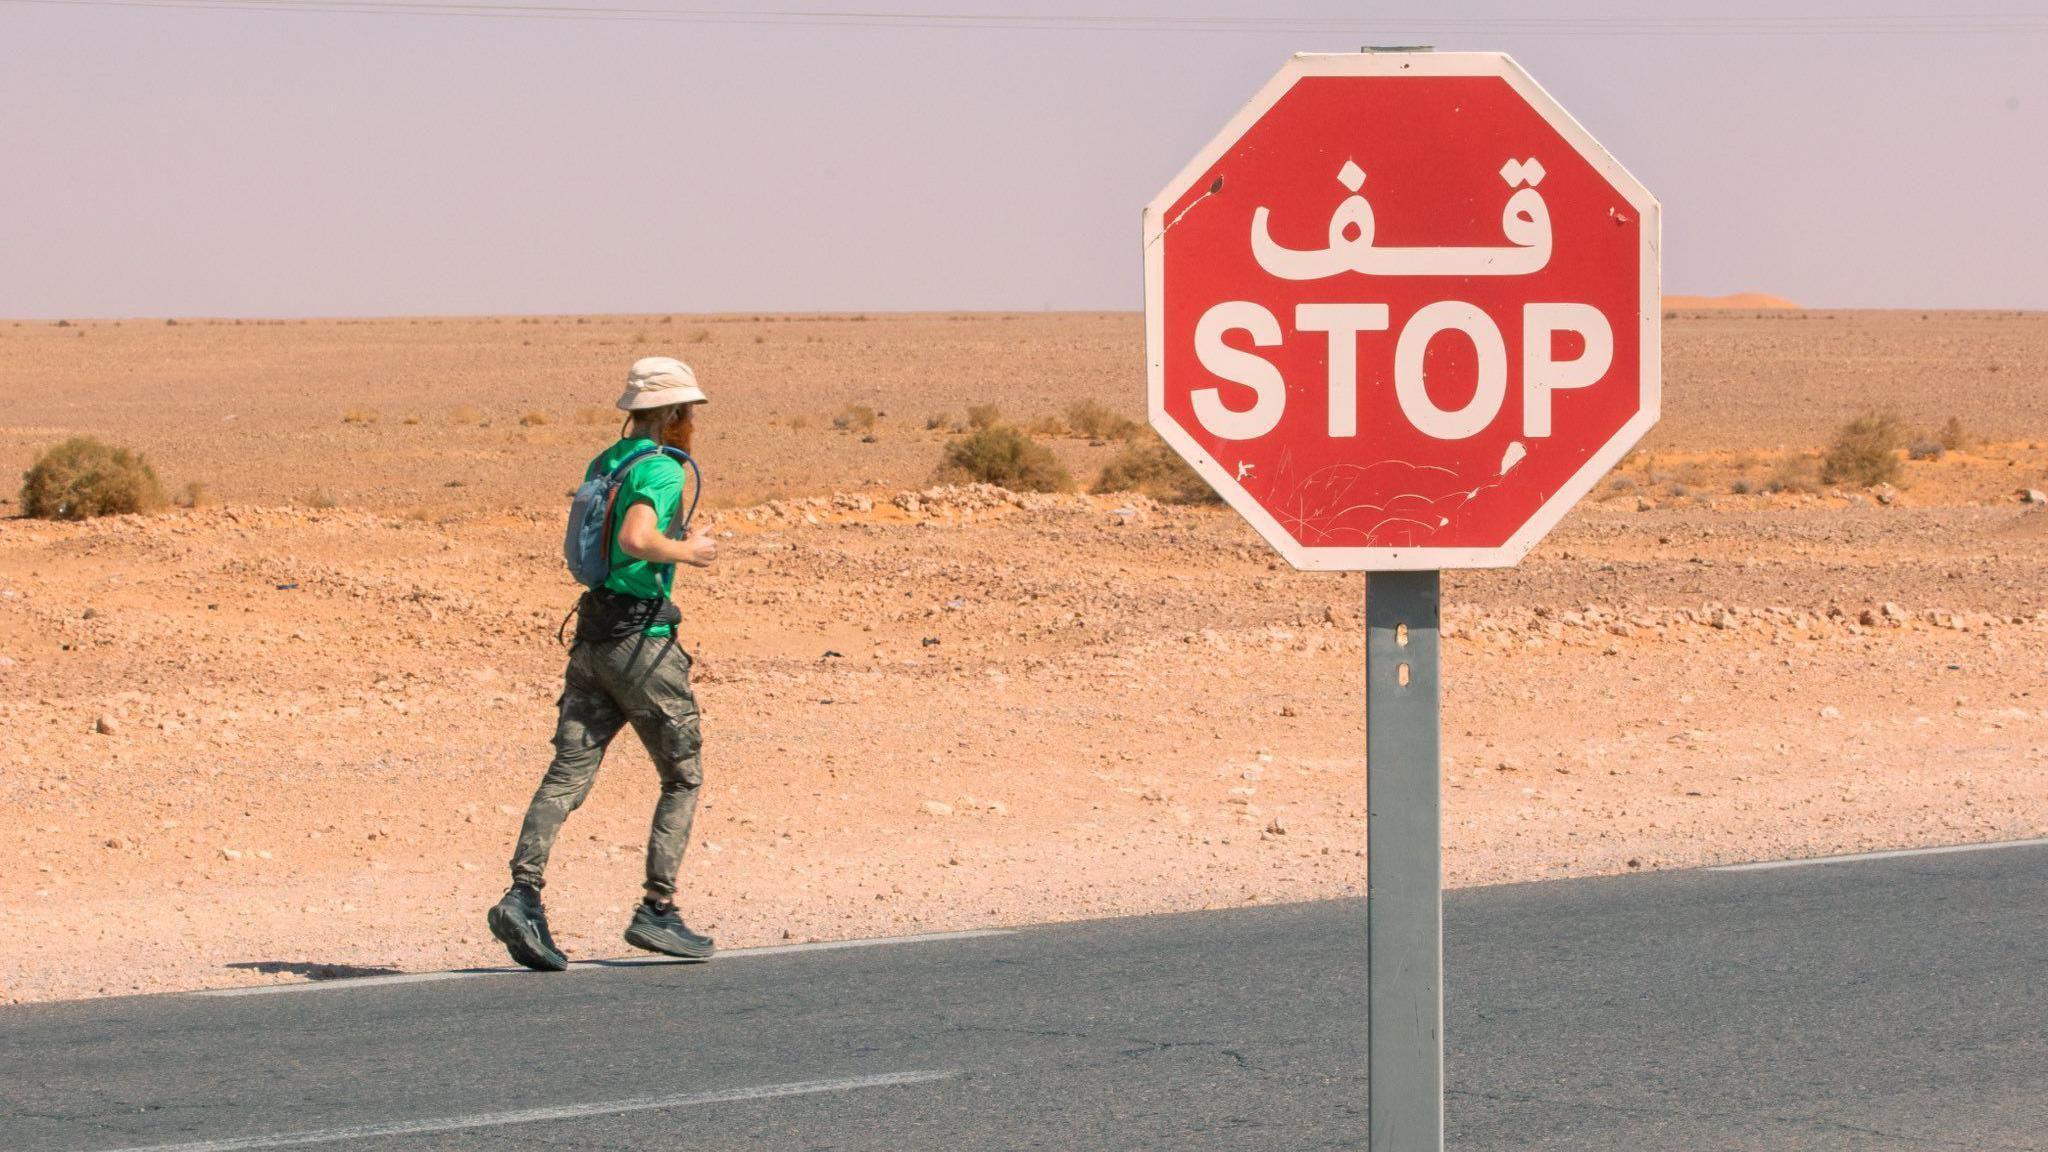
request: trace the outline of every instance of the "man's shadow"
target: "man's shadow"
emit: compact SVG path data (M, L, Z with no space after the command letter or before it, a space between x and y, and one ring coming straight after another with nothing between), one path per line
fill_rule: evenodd
M317 981L403 974L402 970L390 967L368 967L316 962L260 961L232 962L224 966L232 969L251 970L268 975L291 974L313 981Z

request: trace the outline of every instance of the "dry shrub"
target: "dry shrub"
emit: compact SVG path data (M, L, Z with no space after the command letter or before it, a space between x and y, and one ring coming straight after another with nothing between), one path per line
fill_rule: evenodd
M802 430L808 427L809 423L808 417L802 414L798 414L790 417L788 421L788 427L793 430Z
M1058 415L1048 414L1035 419L1027 429L1032 435L1044 437L1065 437L1070 430L1064 419Z
M980 430L996 427L1001 421L1000 409L991 403L983 405L971 405L966 410L967 423L971 429Z
M1106 406L1092 399L1085 399L1068 406L1065 415L1066 423L1077 433L1095 441L1126 440L1135 435L1141 426L1136 421L1113 411Z
M1607 483L1596 491L1593 498L1599 503L1621 496L1638 492L1639 484L1633 477L1620 473L1616 473L1608 478Z
M1701 461L1693 460L1681 460L1675 463L1660 464L1659 458L1654 454L1645 454L1643 482L1652 487L1675 485L1697 487L1707 482L1707 470Z
M932 413L926 418L924 426L927 431L934 431L943 429L952 425L953 421L951 414L946 412Z
M535 410L524 413L519 419L519 424L523 427L533 427L547 425L550 421L550 417L544 412Z
M832 418L832 427L836 430L852 430L868 433L874 430L877 420L877 413L873 408L863 405L849 405Z
M342 420L345 424L369 425L378 423L381 418L380 413L374 409L359 407L350 407L343 413Z
M1039 443L1020 430L1009 425L992 425L948 442L936 477L942 482L982 482L1021 492L1046 492L1071 490L1074 480L1048 447Z
M594 426L610 423L612 417L610 411L602 408L587 406L578 410L576 419L578 424L588 426Z
M1729 489L1732 494L1739 495L1747 495L1758 491L1758 484L1747 476L1740 476L1730 483Z
M164 498L159 481L143 457L124 448L117 448L88 437L75 437L62 442L40 455L25 474L19 502L26 517L45 519L80 520L97 516L142 512L163 506Z
M1939 431L1937 438L1944 449L1951 451L1967 450L1975 441L1957 417L1951 416Z
M1946 447L1939 439L1923 438L1913 439L1907 446L1908 458L1915 461L1937 461L1943 458L1947 451Z
M1872 412L1853 419L1839 428L1822 462L1820 477L1825 484L1847 483L1867 487L1894 481L1900 473L1899 450L1904 446L1905 434L1899 419L1892 413Z
M1653 485L1680 486L1693 489L1709 482L1708 470L1701 462L1692 460L1678 462L1666 470L1661 470L1645 478Z
M713 337L712 329L704 328L698 328L691 331L688 338L689 342L693 344L702 344L711 341Z
M1091 490L1097 493L1136 491L1163 503L1184 504L1221 503L1221 497L1176 453L1162 441L1150 438L1125 446L1105 467Z
M183 508L198 508L212 503L211 493L207 485L199 481L188 481L174 498L174 503Z
M416 413L410 413L402 418L402 423L409 426L418 425L422 423L422 417Z
M1762 491L1769 493L1810 493L1818 491L1821 484L1819 462L1813 455L1790 455L1781 459L1763 483Z
M337 502L333 495L324 488L315 488L305 496L304 501L311 508L323 510L333 509L337 506Z
M481 420L481 414L477 408L467 405L461 405L451 411L450 418L453 423L464 425L475 425Z

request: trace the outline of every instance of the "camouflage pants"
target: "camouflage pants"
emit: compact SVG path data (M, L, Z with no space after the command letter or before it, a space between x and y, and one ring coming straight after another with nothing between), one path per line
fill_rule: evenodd
M541 888L548 856L565 818L586 799L610 740L630 721L659 773L661 792L655 809L646 858L646 889L653 894L671 898L693 820L702 781L699 712L689 684L690 657L673 637L638 636L605 642L578 641L571 650L553 743L555 754L528 808L511 863L513 881Z

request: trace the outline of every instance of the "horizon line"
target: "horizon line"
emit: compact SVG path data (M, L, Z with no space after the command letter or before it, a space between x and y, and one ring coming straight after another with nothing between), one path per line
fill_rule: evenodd
M83 314L0 316L0 324L53 326L116 325L125 323L208 324L386 323L419 321L548 320L665 322L680 318L714 322L751 322L794 319L857 321L879 317L904 318L951 316L1143 316L1142 308L1074 308L836 309L609 312L601 311L242 314ZM1716 296L1676 293L1665 296L1665 311L1712 313L1855 313L2034 314L2048 311L2048 306L2023 308L1957 306L1781 304L1669 304L1672 299L1715 301L1753 293L1732 293Z

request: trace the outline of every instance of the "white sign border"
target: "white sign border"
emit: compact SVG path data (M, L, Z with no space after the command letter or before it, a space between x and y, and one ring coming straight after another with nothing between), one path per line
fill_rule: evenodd
M1297 53L1145 208L1143 215L1145 266L1145 322L1149 419L1152 427L1286 560L1298 570L1380 571L1511 567L1518 563L1593 486L1640 441L1659 418L1661 402L1661 208L1656 198L1505 52L1425 52ZM1503 79L1634 207L1640 224L1639 412L1579 468L1504 545L1492 548L1372 547L1319 547L1298 542L1164 410L1163 299L1165 212L1300 79L1313 76L1498 77Z

